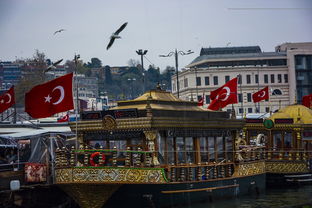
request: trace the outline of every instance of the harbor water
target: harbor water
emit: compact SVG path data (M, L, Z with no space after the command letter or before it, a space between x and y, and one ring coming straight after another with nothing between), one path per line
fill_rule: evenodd
M267 192L256 196L242 196L235 198L223 200L212 202L206 202L186 205L182 208L274 208L312 208L312 185L307 186L303 186L295 188L271 188L265 191Z

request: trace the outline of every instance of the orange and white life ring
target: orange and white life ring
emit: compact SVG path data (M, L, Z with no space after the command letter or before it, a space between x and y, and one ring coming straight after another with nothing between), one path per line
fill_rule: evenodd
M100 152L95 152L91 154L90 159L90 165L93 166L99 166L100 164L104 164L105 162L105 158L106 160L104 153L102 153L102 161L104 162L100 163L98 162L97 164L94 160L95 155L96 156L99 156L100 154Z

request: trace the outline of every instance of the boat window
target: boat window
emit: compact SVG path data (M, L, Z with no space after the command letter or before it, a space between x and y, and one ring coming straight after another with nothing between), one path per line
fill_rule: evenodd
M233 149L232 138L231 136L227 136L226 138L225 136L226 146L226 150L227 160L229 160L233 161Z
M190 163L195 163L195 156L194 151L193 138L191 137L186 137L185 140L186 158L188 160L185 162Z
M208 152L207 141L206 137L200 137L200 145L201 161L202 163L207 162L208 162Z
M185 151L184 138L182 137L177 137L176 140L177 151L178 157L178 164L183 163L185 163L186 162Z
M158 152L158 159L160 163L160 164L164 164L165 162L165 145L166 147L165 142L165 137L160 135L159 133L157 136Z
M273 147L276 151L276 149L281 149L282 145L281 134L280 132L274 132L273 135Z
M209 153L209 158L210 162L214 162L215 160L215 154L214 145L215 147L214 143L215 143L214 137L208 137L209 145L208 143L209 147L209 151L208 155Z
M175 160L174 162L174 142L173 137L168 137L167 140L168 151L167 154L168 161L166 162L169 164L174 164Z
M218 161L222 161L224 158L224 150L223 137L217 137L217 149Z
M285 149L289 149L292 148L293 144L292 143L292 133L290 132L285 132L284 139L284 147Z

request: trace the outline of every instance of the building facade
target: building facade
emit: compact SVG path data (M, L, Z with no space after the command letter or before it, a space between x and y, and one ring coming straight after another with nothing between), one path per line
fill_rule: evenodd
M22 71L21 66L23 65L10 62L0 62L0 79L1 89L8 89L13 85L17 85L19 82L22 76Z
M237 114L250 113L266 113L294 103L301 100L302 96L312 93L311 87L312 85L311 65L312 43L286 43L276 47L275 52L262 52L259 46L211 48L202 48L199 56L194 60L179 73L179 94L181 99L196 101L204 95L205 99L205 108L210 104L210 92L220 87L228 81L235 77L239 77L238 88L238 103L233 105ZM252 101L252 94L269 85L270 99L256 104ZM172 78L172 91L177 96L177 85L176 74ZM230 105L223 109L230 111L233 106Z

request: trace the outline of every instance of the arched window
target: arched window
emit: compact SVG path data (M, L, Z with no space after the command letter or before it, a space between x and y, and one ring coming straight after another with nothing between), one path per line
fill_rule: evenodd
M274 89L272 93L272 95L282 95L282 91L278 89Z

